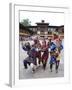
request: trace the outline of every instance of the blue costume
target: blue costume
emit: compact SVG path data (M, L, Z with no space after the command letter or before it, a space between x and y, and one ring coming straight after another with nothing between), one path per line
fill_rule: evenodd
M51 56L50 60L50 64L52 64L56 62L56 57L55 56Z
M54 43L55 42L51 42L50 45L50 49L51 51L55 51L57 47ZM61 44L59 48L60 48L61 51L63 49L63 45Z
M60 52L63 48L63 47L62 43L58 48L56 44L53 43L55 42L50 42L50 54L51 52L50 63L49 61L50 65L50 68L52 73L52 68L54 63L56 63L56 69L57 71L58 67L55 54L57 47Z
M56 44L55 46L54 42L50 42L50 49L51 51L55 51L56 49Z
M63 45L60 45L60 49L62 50L63 49Z

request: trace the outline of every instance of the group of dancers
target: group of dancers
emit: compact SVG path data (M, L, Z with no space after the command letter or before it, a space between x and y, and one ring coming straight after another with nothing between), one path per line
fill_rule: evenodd
M35 72L37 66L40 65L38 66L42 65L43 69L45 70L47 65L48 59L49 61L50 70L52 73L53 65L55 65L56 74L57 72L58 74L58 70L61 57L60 58L61 51L63 48L62 41L59 37L53 40L51 39L53 38L49 38L48 41L43 38L42 40L42 44L39 40L38 37L33 40L34 42L32 46L29 42L28 42L23 45L23 44L22 42L22 47L24 51L26 51L28 55L27 58L26 57L23 61L24 68L27 69L29 64L29 67L31 64L32 68L32 71Z

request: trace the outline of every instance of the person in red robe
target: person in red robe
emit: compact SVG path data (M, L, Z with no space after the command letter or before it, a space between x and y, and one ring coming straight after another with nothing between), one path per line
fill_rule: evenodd
M38 58L38 63L40 66L41 60L41 45L39 40L38 39L37 37L34 41L34 45L36 46L37 50L36 58Z
M48 45L47 45L45 40L43 40L42 43L42 47L41 47L43 54L42 55L42 59L43 69L45 70L46 69L46 65L48 60L49 53L48 52Z

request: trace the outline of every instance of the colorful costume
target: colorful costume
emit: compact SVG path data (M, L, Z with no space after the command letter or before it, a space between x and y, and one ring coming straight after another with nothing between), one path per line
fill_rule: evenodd
M54 64L56 61L56 57L55 56L51 56L50 60L50 64Z
M49 54L48 51L48 45L46 45L46 41L44 41L45 45L42 45L42 53L43 51L42 59L43 67L45 70L47 62Z
M40 40L34 40L34 47L35 45L37 49L36 58L38 58L38 62L40 65L41 61L41 45L39 41Z
M50 42L50 49L51 51L55 51L56 49L56 44L55 46L54 42Z
M27 63L29 66L32 62L34 65L37 65L36 56L36 52L37 54L36 49L37 48L33 47L32 48L28 45L26 46L21 47L23 48L23 50L27 51L28 57L26 58L25 59L23 62L25 69L27 69Z

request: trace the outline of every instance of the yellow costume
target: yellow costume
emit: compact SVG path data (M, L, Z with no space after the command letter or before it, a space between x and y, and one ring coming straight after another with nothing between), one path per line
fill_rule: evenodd
M58 61L60 61L61 58L60 53L56 59Z
M57 47L56 53L58 53L58 55L56 59L58 61L60 61L61 57L60 53L59 52Z

